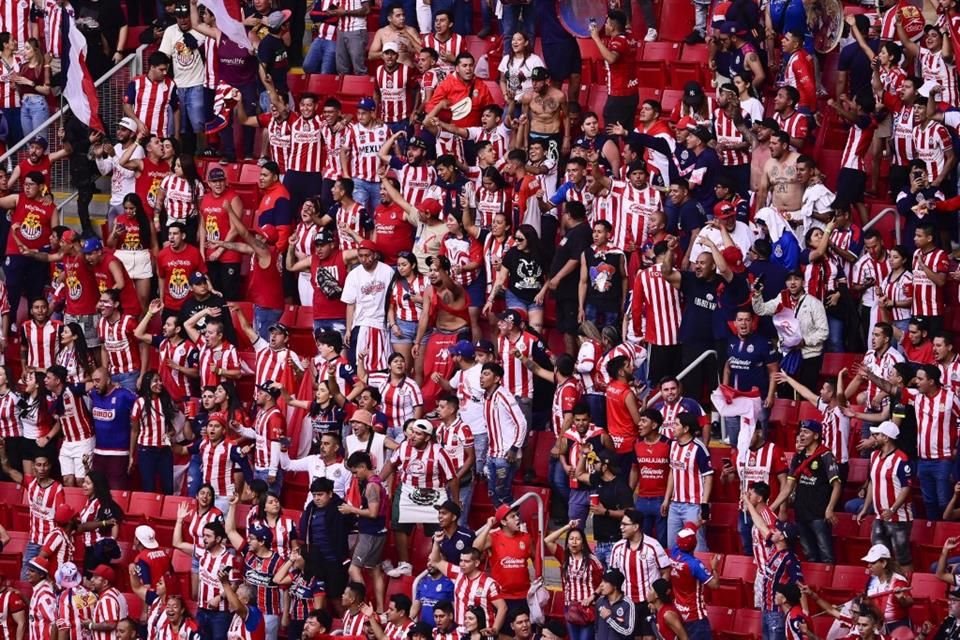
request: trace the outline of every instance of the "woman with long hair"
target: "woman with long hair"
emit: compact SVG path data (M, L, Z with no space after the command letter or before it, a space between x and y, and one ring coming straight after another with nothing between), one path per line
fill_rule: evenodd
M50 80L50 66L45 64L44 57L39 41L35 38L28 38L25 49L25 55L22 59L19 72L12 76L21 98L20 122L23 134L31 138L46 135L46 128L40 126L49 118L50 114L47 98L51 93Z
M227 432L227 440L233 441L239 438L236 425L246 426L248 422L248 417L245 412L236 387L232 381L224 380L217 384L214 392L215 410L223 413L228 419L230 423Z
M84 559L84 569L88 572L100 564L108 564L120 558L120 550L116 541L119 531L119 524L124 516L122 509L114 501L105 475L98 470L92 470L81 480L81 488L87 500L78 517L78 532L82 534L82 543L85 550Z
M395 352L402 354L406 361L408 370L413 370L414 362L412 355L412 345L416 335L423 299L423 293L427 284L426 277L420 273L416 258L410 251L402 251L398 253L395 277L389 286L387 296L387 321L391 343Z
M475 237L466 231L463 212L448 214L445 220L447 232L441 240L440 255L445 256L450 260L452 280L464 288L468 296L468 311L471 329L472 341L480 340L481 336L479 322L480 310L485 298L485 283L483 279L483 268L482 246Z
M23 431L24 445L22 465L24 475L33 475L33 460L41 456L56 462L58 453L58 440L48 437L53 425L53 419L49 412L45 396L44 371L24 371L21 377L19 399L17 403L17 416Z
M324 608L324 592L323 583L315 576L307 576L305 572L306 561L298 549L292 549L274 576L274 582L282 587L287 587L286 592L289 598L289 605L287 612L289 619L287 638L301 638L305 621L312 611Z
M212 522L223 522L224 515L220 509L216 507L216 493L214 487L208 483L204 483L199 486L193 507L185 502L180 505L178 511L182 508L184 512L184 521L186 525L186 536L193 542L195 551L201 547L203 527ZM193 553L191 580L192 594L196 598L199 582L199 563L197 553Z
M89 382L94 368L94 361L88 349L83 329L78 322L71 322L61 326L60 331L59 349L56 358L56 364L63 366L67 371L69 383L74 385Z
M909 609L913 603L913 599L909 593L909 580L901 573L901 569L890 549L880 543L873 546L863 560L867 565L868 578L864 593L882 614L886 632L890 633L899 628L911 628Z
M603 340L601 333L593 322L585 321L579 325L578 334L578 340L579 346L575 366L576 374L580 381L584 394L584 399L590 408L590 414L594 423L602 427L606 427L606 402L604 377L599 364L604 352Z
M128 472L132 473L135 460L140 472L142 490L150 492L159 491L167 495L173 494L173 461L172 446L176 440L174 425L178 411L163 384L162 379L156 371L150 370L144 375L139 388L139 396L135 402L131 414L131 453ZM132 455L135 446L136 456Z
M544 275L541 260L540 240L536 229L529 224L519 225L514 234L514 246L507 250L503 257L493 286L482 312L485 316L491 313L495 299L501 292L505 292L506 308L521 311L527 315L529 326L539 335L543 329L543 301L539 294L544 284Z
M468 607L464 615L463 625L464 631L461 635L461 640L489 640L489 638L482 633L487 627L487 618L485 609L479 605L473 605Z
M508 185L501 173L495 166L488 166L481 172L480 183L475 195L476 205L475 210L474 223L479 229L492 230L493 220L497 213L506 213L508 209ZM479 240L481 239L477 229L468 226L467 230Z
M752 122L757 123L763 119L764 115L764 107L753 84L754 75L751 71L744 69L732 77L732 82L737 91L742 111L750 115Z
M341 393L332 394L330 380L319 380L315 387L314 398L309 402L298 399L290 395L285 389L281 388L281 394L287 404L307 411L312 425L313 444L319 443L319 438L323 433L332 432L341 438L345 417L344 407L346 400Z
M0 436L4 441L6 450L12 467L19 470L22 468L22 463L24 448L23 430L19 420L17 408L20 398L18 394L13 388L15 382L9 367L5 365L0 365Z
M153 261L159 249L155 229L147 215L140 196L135 193L129 193L123 199L122 204L123 212L116 217L113 227L105 239L105 244L114 250L117 258L123 265L128 275L133 281L141 308L146 309L150 301L151 280L154 274Z
M498 171L489 166L482 175L483 186L477 192L476 207L463 206L463 229L481 243L481 253L483 264L483 280L485 284L485 295L488 302L496 297L492 295L495 283L499 276L504 255L514 246L515 242L507 206L506 183ZM485 315L493 331L497 325L497 320L493 312L497 310L491 306L488 312L486 303L480 315ZM487 208L487 213L482 212L482 208ZM490 219L483 222L488 214Z
M890 270L879 284L881 294L878 301L878 306L881 312L881 319L888 321L895 327L903 332L907 332L909 321L912 315L911 311L913 300L912 294L913 280L913 274L910 268L912 256L908 250L902 245L897 245L888 251Z
M687 640L688 636L683 623L683 619L675 604L675 600L672 586L668 580L660 578L652 583L649 591L645 595L649 609L655 613L655 622L657 626L658 636L664 640Z
M272 544L272 550L276 552L283 558L289 557L291 551L299 547L296 537L297 522L292 518L283 514L283 509L278 494L268 490L255 503L248 513L245 527L249 530L254 523L269 528L273 535Z
M599 559L591 551L584 531L575 519L548 535L544 540L547 552L554 556L561 564L561 576L569 639L574 640L590 640L594 637L593 594L599 585L603 570L603 566ZM566 534L565 544L562 548L557 542Z
M167 176L161 181L157 197L162 238L166 239L167 229L174 221L186 224L188 241L195 246L198 242L199 212L199 203L205 192L205 188L199 176L193 155L182 153L172 163L173 174Z
M300 220L291 238L289 251L293 253L295 259L294 263L298 262L313 255L314 239L319 228L316 221L322 210L322 206L319 197L312 197L305 200L300 211ZM312 307L313 301L314 287L310 271L300 271L297 282L300 304L305 307Z
M540 56L532 52L532 47L529 37L521 31L517 31L510 39L510 54L502 57L498 70L500 74L500 87L510 107L517 103L522 94L533 88L532 73L534 69L546 66Z
M358 353L357 361L357 378L365 385L377 389L381 395L383 410L388 420L387 435L398 440L406 420L423 418L423 395L420 387L413 378L408 375L406 358L400 352L393 352L387 358L388 366L386 370L368 374Z
M21 63L16 53L18 43L13 38L10 32L1 32L0 37L0 108L7 122L8 129L7 140L12 141L20 141L24 136L21 123L21 101L20 94L17 89L16 79L21 69Z

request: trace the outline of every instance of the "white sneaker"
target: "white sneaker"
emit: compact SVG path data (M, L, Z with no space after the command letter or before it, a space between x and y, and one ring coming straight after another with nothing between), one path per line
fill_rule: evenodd
M393 562L388 559L381 562L381 567L384 572L388 572L394 568Z
M658 31L653 28L648 28L648 29L644 38L644 41L648 42L652 42L657 40L658 35Z
M394 578L398 578L404 576L412 576L412 565L407 562L400 562L398 566L386 572L389 577Z

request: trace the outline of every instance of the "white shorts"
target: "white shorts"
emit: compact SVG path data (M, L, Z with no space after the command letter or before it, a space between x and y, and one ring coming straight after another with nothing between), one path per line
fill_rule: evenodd
M86 470L83 463L84 456L92 455L94 449L95 439L92 437L84 440L72 442L64 442L61 446L59 457L59 461L62 476L72 475L79 479L86 476Z
M301 307L312 307L314 291L311 275L306 272L300 272L298 279L298 289Z
M142 279L150 279L153 275L153 265L150 252L146 250L117 250L115 255L125 268L127 273L131 279L137 280Z

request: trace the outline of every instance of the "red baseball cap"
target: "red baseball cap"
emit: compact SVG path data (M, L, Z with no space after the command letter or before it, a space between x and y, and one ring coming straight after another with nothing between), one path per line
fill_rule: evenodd
M271 225L265 225L253 232L264 238L267 244L276 244L279 238L279 234L275 226Z
M373 252L378 252L377 246L372 240L366 239L359 243L358 250L367 250Z
M681 129L687 129L688 127L697 126L696 120L689 116L684 116L678 121L676 126L678 130Z
M66 524L70 522L72 518L76 515L76 511L69 504L63 503L56 507L54 515L54 522L57 524Z
M434 216L439 215L443 209L443 205L438 199L432 198L427 198L418 205L419 210L429 215Z
M505 519L512 513L516 512L517 508L505 504L498 507L495 513L495 518L497 522L501 522Z
M721 254L731 270L735 273L743 273L746 269L743 260L743 255L741 251L738 247L733 246L729 247L725 247L721 252Z
M730 203L726 201L721 201L716 204L713 211L714 217L721 220L728 219L736 215L736 208Z
M113 570L109 565L101 564L96 567L91 573L91 575L99 577L111 583L113 583L115 579L115 574Z

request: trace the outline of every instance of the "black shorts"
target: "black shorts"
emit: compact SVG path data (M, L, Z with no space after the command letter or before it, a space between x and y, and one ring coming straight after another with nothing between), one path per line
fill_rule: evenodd
M327 560L318 553L309 553L307 565L313 569L313 574L323 586L323 590L328 598L340 599L345 589L348 581L348 566L344 564Z
M866 175L864 172L848 168L842 168L839 172L837 180L836 202L849 206L858 203L863 203L866 184Z
M578 316L579 304L577 300L572 298L556 298L556 328L567 335L577 335L579 330Z
M639 103L639 97L638 93L634 93L626 96L608 96L603 108L603 123L605 127L615 123L619 123L629 131L633 129L635 117Z
M553 80L564 81L572 75L581 73L582 65L582 60L579 48L575 40L555 43L544 43L544 60Z

